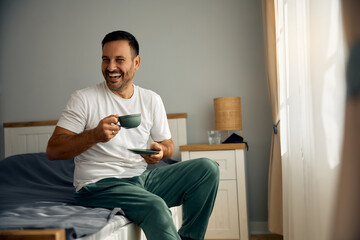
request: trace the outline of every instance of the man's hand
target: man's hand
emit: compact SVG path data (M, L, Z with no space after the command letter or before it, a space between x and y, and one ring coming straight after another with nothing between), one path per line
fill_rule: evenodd
M163 159L164 153L163 149L161 145L162 144L156 143L158 142L154 142L150 144L150 149L159 151L158 153L150 155L141 155L145 160L148 164L155 164L161 160Z
M119 123L118 122L118 115L111 115L101 120L98 125L94 130L94 133L98 142L107 142L116 136L120 129L120 126L115 124Z
M148 164L155 164L161 160L170 158L172 155L174 151L174 145L172 139L168 139L161 142L154 142L150 144L150 149L160 151L156 154L148 155L141 155L145 160Z

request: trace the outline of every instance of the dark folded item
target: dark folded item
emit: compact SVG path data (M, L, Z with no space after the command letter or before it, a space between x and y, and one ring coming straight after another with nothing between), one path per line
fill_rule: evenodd
M234 133L232 134L223 142L224 144L229 143L245 143L246 145L246 149L248 150L249 148L248 143L244 141L243 137L238 135Z

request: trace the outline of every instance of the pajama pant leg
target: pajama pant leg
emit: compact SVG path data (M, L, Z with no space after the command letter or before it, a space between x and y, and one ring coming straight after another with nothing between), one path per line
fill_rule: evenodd
M183 224L179 231L182 236L197 239L204 239L209 219L214 205L219 183L219 172L218 165L212 160L205 158L198 159L192 160L182 162L165 167L154 169L150 174L145 186L147 190L154 193L163 198L169 207L178 206L182 204L183 218Z
M85 186L81 191L77 193L77 200L79 204L87 206L111 208L120 207L125 213L127 217L139 225L143 230L148 240L166 240L179 239L176 229L172 220L171 213L168 207L183 205L183 224L179 232L183 236L190 237L194 239L203 239L205 234L208 221L212 211L216 196L219 179L219 171L215 162L205 158L183 162L145 172L141 176L128 179L120 179L112 178L100 180L99 182Z

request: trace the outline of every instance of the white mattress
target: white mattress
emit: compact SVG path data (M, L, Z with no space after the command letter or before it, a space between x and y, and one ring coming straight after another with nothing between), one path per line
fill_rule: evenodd
M134 223L130 221L125 217L121 215L116 215L109 221L107 225L106 225L99 231L95 233L82 238L78 238L77 240L120 240L129 239L127 240L136 239L140 239L141 229Z

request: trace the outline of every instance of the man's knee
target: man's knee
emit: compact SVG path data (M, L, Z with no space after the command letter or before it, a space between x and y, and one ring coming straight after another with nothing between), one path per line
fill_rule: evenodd
M208 175L212 178L216 180L217 179L218 181L219 177L219 171L218 162L217 164L214 160L207 158L199 158L193 160L194 162L195 168L199 170L204 172L204 174Z
M146 212L144 215L145 218L148 218L155 222L160 225L165 224L171 219L171 212L167 205L163 199L159 197L155 197L148 200L146 206L144 206L144 211Z

